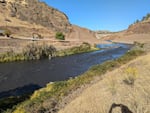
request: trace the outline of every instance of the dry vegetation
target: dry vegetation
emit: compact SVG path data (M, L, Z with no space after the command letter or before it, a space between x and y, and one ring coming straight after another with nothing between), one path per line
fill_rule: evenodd
M63 109L58 112L61 113L108 113L110 107L112 103L120 103L125 105L129 107L129 109L135 113L150 113L150 54L143 56L136 59L118 69L115 70L104 75L103 80L101 80L85 90L81 95L74 100ZM121 113L119 112L120 110L118 109L114 109L113 113Z
M121 66L121 65L125 64L130 61L134 59L138 56L143 54L143 51L138 50L135 50L127 52L124 56L123 56L118 59L111 61L106 62L102 64L94 66L85 73L77 77L69 79L69 80L51 83L47 84L47 86L41 89L36 91L31 97L31 98L24 102L13 107L13 109L7 110L6 113L12 113L13 110L13 113L34 113L49 112L54 113L58 112L59 109L63 107L62 106L66 105L66 101L64 105L61 103L64 102L64 97L70 96L70 94L79 89L82 88L84 89L84 86L88 86L90 84L94 82L95 83L95 78L100 78L98 79L96 79L96 81L100 79L105 73L114 69ZM113 88L112 86L111 90ZM114 84L113 86L115 86ZM80 94L79 92L78 94ZM102 98L104 98L103 96ZM93 109L92 107L91 109ZM68 101L67 102L68 104Z

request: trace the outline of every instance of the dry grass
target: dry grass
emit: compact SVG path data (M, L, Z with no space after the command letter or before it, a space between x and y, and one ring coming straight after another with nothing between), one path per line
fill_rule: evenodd
M108 113L110 107L112 103L120 103L125 105L129 107L129 109L135 113L150 113L150 54L149 54L147 55L146 55L136 59L120 68L106 74L105 75L102 80L88 88L78 97L70 103L63 109L58 112L60 113ZM134 84L127 84L123 81L126 79L126 76L130 76L134 78ZM114 109L113 113L120 113L120 109L118 108Z

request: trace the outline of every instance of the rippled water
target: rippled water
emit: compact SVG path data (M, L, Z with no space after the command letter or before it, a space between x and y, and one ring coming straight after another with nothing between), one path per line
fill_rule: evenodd
M63 57L55 58L51 60L50 60L28 61L7 63L1 63L0 66L0 94L1 96L2 92L12 90L17 88L21 88L27 86L37 86L42 87L48 83L49 82L65 80L69 78L70 77L74 77L83 73L88 70L91 66L102 63L103 62L117 58L124 54L124 53L130 49L131 45L117 44L118 45L115 44L111 45L107 45L106 49L93 52L75 55ZM98 45L98 47L102 46L103 45Z

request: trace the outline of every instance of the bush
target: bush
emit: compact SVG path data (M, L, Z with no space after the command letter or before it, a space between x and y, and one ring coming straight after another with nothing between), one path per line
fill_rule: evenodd
M36 60L44 58L48 58L50 59L55 56L56 48L54 46L50 45L51 46L46 45L42 45L40 46L32 44L28 45L27 45L21 53L16 53L12 50L9 51L4 54L1 54L0 57L0 62L5 62L16 61L31 60Z
M10 30L6 29L5 28L4 35L7 35L5 36L10 37L11 33L12 34Z
M124 70L124 75L125 73L124 77L125 75L123 82L128 85L134 85L134 83L138 76L138 70L137 69L132 67L128 67L128 68Z
M65 35L61 32L57 32L55 36L55 38L61 40L65 40Z
M23 52L24 56L28 58L30 60L39 59L44 58L53 57L55 52L56 52L56 48L52 46L44 45L39 46L32 44L28 45L27 45Z
M65 56L77 54L82 53L94 51L99 50L99 48L92 47L89 43L83 42L80 46L76 46L68 49L62 50L57 52L57 56Z

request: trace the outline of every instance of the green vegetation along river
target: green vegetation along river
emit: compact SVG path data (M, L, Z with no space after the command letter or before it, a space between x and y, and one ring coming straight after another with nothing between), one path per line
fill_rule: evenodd
M121 56L128 51L131 47L131 45L119 44L115 44L112 46L113 45L108 46L103 49L98 51L80 54L62 57L57 57L51 60L47 60L27 61L17 62L5 63L1 63L0 66L0 98L4 98L4 97L20 95L27 93L29 93L37 89L46 85L47 83L56 81L60 81L68 79L71 77L74 77L83 73L88 70L91 66L103 63L104 62L110 60L115 59ZM99 48L102 45L98 45Z

